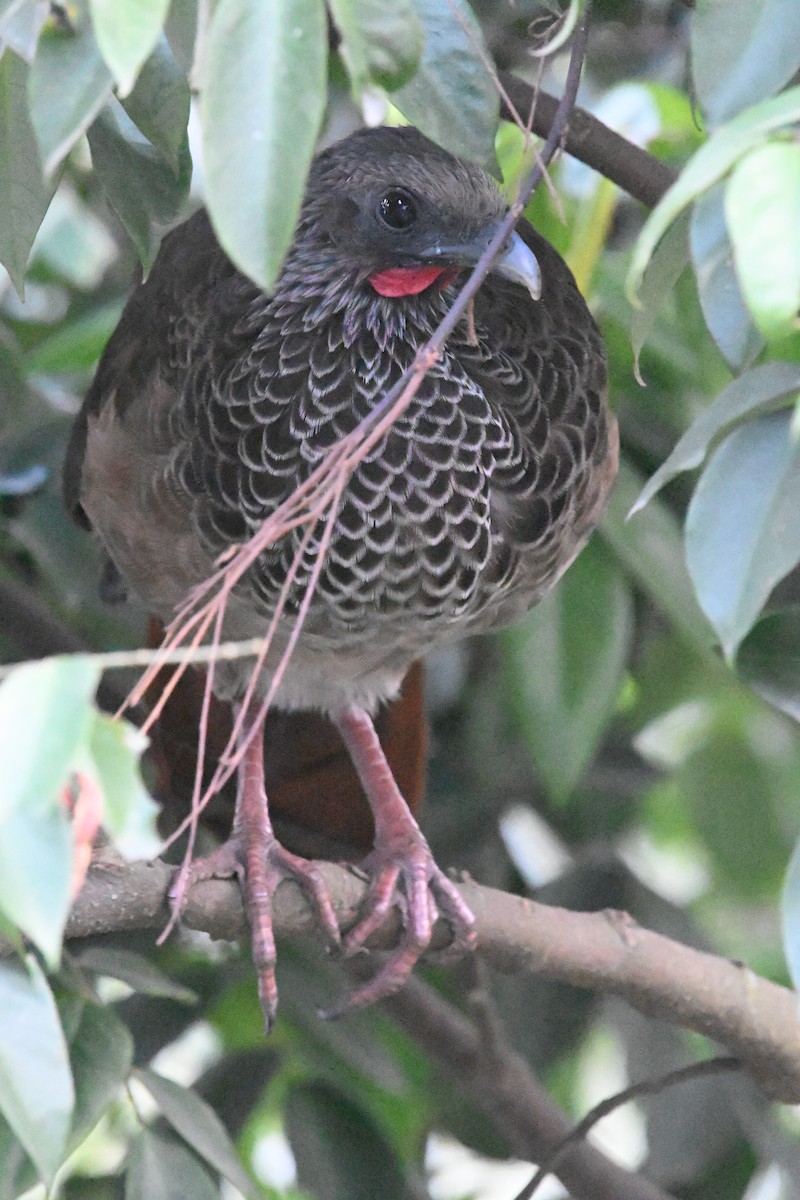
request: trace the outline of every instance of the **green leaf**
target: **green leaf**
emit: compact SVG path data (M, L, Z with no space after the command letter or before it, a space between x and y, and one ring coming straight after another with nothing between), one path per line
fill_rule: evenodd
M3 0L0 4L0 56L7 49L21 57L26 63L31 63L35 57L36 45L41 29L48 18L48 6L33 0Z
M310 162L324 112L327 90L327 30L323 0L273 0L268 4L253 4L246 0L219 0L208 32L203 65L202 139L209 212L221 244L237 266L266 291L272 288L292 239Z
M752 107L718 130L690 160L677 180L654 209L643 228L633 253L627 284L628 294L635 303L645 267L665 231L686 206L728 172L735 162L772 131L793 126L800 118L800 87L796 87Z
M679 441L667 459L650 479L631 509L631 516L643 509L657 492L679 473L696 468L702 464L713 444L747 418L773 410L789 403L800 389L800 364L779 362L771 362L756 367L736 379L723 389L712 403L692 424Z
M390 6L382 0L330 0L331 16L341 36L340 50L352 83L354 98L359 101L364 90L373 84L391 91L408 81L419 61L423 43L422 29L410 0L394 0Z
M145 787L140 774L139 759L147 744L147 739L138 729L126 721L95 712L89 749L104 796L103 824L120 852L129 859L150 858L158 854L161 844L156 828L158 808Z
M89 0L91 15L98 46L109 69L117 82L120 96L128 96L142 66L153 50L161 33L169 6L169 0Z
M0 963L0 1108L43 1179L49 1184L64 1158L66 1141L75 1099L66 1043L55 1003L41 968L31 954L25 964L8 960Z
M0 56L0 211L3 215L0 224L0 260L8 272L18 292L22 294L25 269L34 239L48 206L55 186L45 184L33 128L28 111L28 66L9 50Z
M800 69L800 9L795 0L762 0L755 4L750 0L704 0L693 12L691 24L691 42L693 74L697 96L711 125L716 125L755 103L777 93Z
M117 101L112 99L99 115L87 133L94 166L111 203L128 231L146 268L152 265L163 231L177 216L188 193L191 174L191 163L187 157L178 176L154 146L146 140Z
M800 305L800 143L774 140L754 149L739 160L731 174L725 194L725 213L732 241L737 273L744 297L759 329L768 338L780 337L796 330Z
M197 1093L183 1087L150 1070L142 1069L136 1072L136 1076L152 1095L164 1116L185 1141L205 1160L244 1194L257 1200L260 1191L242 1166L228 1134L215 1112Z
M91 729L93 696L99 676L98 668L87 658L79 657L45 661L16 668L0 686L0 758L4 780L0 804L0 910L32 939L51 964L57 962L63 929L69 907L72 862L70 829L66 814L59 800L59 789L66 783L72 765Z
M40 37L29 81L29 93L32 121L46 174L50 175L65 157L77 140L88 128L111 94L113 81L96 44L85 0L77 0L70 8L71 32L48 26Z
M794 608L769 614L757 623L742 643L737 654L737 670L742 679L764 699L800 722L800 609Z
M787 963L795 989L800 989L800 841L798 841L793 852L787 871L781 898L781 909L783 940Z
M688 262L689 252L687 236L688 220L681 215L666 233L656 249L644 272L640 294L640 307L634 310L631 322L631 340L635 362L635 371L640 381L639 368L640 353L657 317Z
M424 32L424 46L419 67L410 82L393 94L392 100L407 119L429 137L453 153L491 167L495 164L495 139L499 118L499 95L485 64L488 56L480 27L466 0L413 0L413 5Z
M38 1177L34 1166L0 1111L0 1200L16 1200L36 1184Z
M128 1076L133 1058L133 1040L129 1031L111 1009L87 1002L82 1006L78 1026L70 1040L69 1051L75 1090L75 1106L66 1150L70 1153L82 1143L115 1099Z
M691 215L690 246L700 302L708 329L729 364L739 370L753 361L763 348L764 340L755 327L742 297L738 279L734 268L733 253L725 222L724 201L725 187L720 181L699 197ZM670 238L670 230L657 248L655 257Z
M776 583L797 563L800 553L800 446L790 437L791 414L782 412L760 418L734 430L714 454L699 481L688 512L686 526L687 562L701 605L720 638L727 657L731 660Z
M290 1091L286 1108L286 1130L297 1164L299 1186L314 1196L345 1197L349 1200L375 1200L375 1180L380 1180L381 1200L406 1200L409 1194L397 1157L388 1141L379 1133L366 1113L331 1086L321 1083L302 1083Z
M592 541L552 592L520 622L502 634L505 673L516 719L550 796L562 802L577 786L615 710L631 632L632 612L630 593L623 575L600 544Z
M628 515L644 484L644 477L623 458L606 513L599 526L602 535L612 548L617 558L642 590L669 619L686 640L706 657L710 654L712 634L698 606L688 573L685 568L681 531L672 513L658 501L653 502L633 520L628 521Z
M186 1004L195 1004L198 1000L196 993L176 982L157 968L150 960L137 953L114 946L92 946L81 951L75 960L80 968L120 980L142 995L165 997Z
M125 1200L187 1200L219 1200L219 1188L195 1154L183 1143L172 1137L145 1128L134 1143L128 1157L125 1185Z
M56 327L55 331L35 345L25 357L25 364L30 371L44 373L88 370L97 362L121 315L122 303L116 301L84 313L72 321L67 320Z
M188 81L175 62L170 47L165 38L161 37L153 52L144 64L134 89L122 102L126 113L143 134L161 153L177 175L184 169L187 153L187 131L191 99Z

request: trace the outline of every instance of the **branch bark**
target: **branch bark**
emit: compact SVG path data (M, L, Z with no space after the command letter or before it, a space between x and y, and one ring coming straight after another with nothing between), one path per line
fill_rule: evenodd
M745 965L693 949L637 926L627 914L611 910L580 914L468 882L461 883L463 897L476 916L480 951L495 968L508 972L524 972L619 996L644 1014L705 1035L724 1046L770 1097L789 1103L800 1103L800 1024L796 994L755 975ZM123 864L102 859L93 866L72 911L65 935L70 939L134 929L159 929L167 923L169 912L166 895L174 869L162 862ZM230 941L247 936L247 928L237 884L212 880L192 887L182 919L187 926ZM342 928L354 924L367 887L350 869L324 862L319 864ZM314 917L298 887L288 880L280 885L274 900L275 933L291 936L315 931ZM397 938L399 917L393 912L369 944L371 949L389 948ZM431 948L445 948L450 935L447 923L439 921Z

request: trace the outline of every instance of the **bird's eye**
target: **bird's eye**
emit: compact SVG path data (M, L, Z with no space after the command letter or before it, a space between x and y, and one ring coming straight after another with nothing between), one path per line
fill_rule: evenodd
M380 200L378 206L378 213L382 222L392 230L401 231L410 227L417 219L416 203L410 194L400 189L390 189Z

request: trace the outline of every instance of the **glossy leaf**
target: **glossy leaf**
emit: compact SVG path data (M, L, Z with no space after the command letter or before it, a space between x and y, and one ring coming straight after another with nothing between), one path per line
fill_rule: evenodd
M54 1000L43 973L32 955L23 963L7 959L0 963L0 1108L44 1180L49 1183L64 1158L66 1143L75 1097L66 1043Z
M152 1095L164 1116L185 1141L203 1158L245 1195L257 1199L260 1192L243 1167L227 1132L214 1111L196 1092L181 1086L151 1070L138 1070L136 1076Z
M700 466L713 446L719 439L746 419L788 404L800 390L800 364L771 362L756 367L731 382L693 423L681 438L668 458L650 479L631 510L631 515L640 511L663 486L680 473Z
M177 175L184 171L187 152L187 132L191 98L188 80L176 63L166 39L161 37L152 53L142 67L135 87L122 101L125 111L142 133L161 153Z
M142 995L165 997L186 1004L196 1004L198 997L194 992L173 980L142 955L120 947L99 945L86 948L78 954L75 961L80 968L120 980Z
M0 686L0 760L3 764L4 783L0 800L0 910L32 939L52 964L58 960L61 937L70 902L71 838L67 815L59 801L59 790L67 782L69 771L89 733L93 716L92 699L100 673L94 664L84 657L46 661L17 668Z
M711 126L715 126L753 104L778 92L800 69L800 9L795 0L762 0L754 5L753 0L704 0L693 13L691 24L692 67L696 93Z
M424 32L424 47L418 68L412 80L392 96L393 101L408 120L428 136L455 154L491 167L495 162L494 142L498 124L499 100L496 88L480 51L487 55L480 28L466 0L449 0L445 5L438 0L411 0Z
M737 671L750 687L772 704L800 722L800 609L794 608L769 614L757 623L742 643L737 654Z
M639 379L639 357L648 335L669 295L688 262L689 250L687 236L689 220L682 215L671 226L657 247L644 272L639 296L640 306L634 310L631 322L631 341L634 354L636 372Z
M764 340L756 328L744 302L734 266L733 253L725 221L724 205L725 187L720 181L698 198L691 215L690 244L700 303L707 326L718 347L730 365L739 371L755 359L763 348ZM669 231L656 249L656 255L669 238Z
M219 1187L197 1156L183 1143L146 1127L135 1141L128 1156L125 1180L125 1200L188 1200L219 1200Z
M78 1025L69 1042L69 1052L75 1090L75 1104L67 1148L69 1153L81 1144L110 1106L128 1077L133 1057L133 1040L128 1030L111 1009L87 1002L82 1006Z
M299 1186L314 1196L345 1197L349 1200L375 1200L375 1181L379 1179L381 1200L406 1200L408 1195L399 1164L391 1146L379 1133L365 1112L350 1102L335 1088L323 1083L306 1083L291 1088L286 1108L286 1131L296 1159Z
M635 299L639 289L644 269L662 236L670 225L689 203L728 172L735 162L772 131L791 127L800 120L800 87L794 87L778 96L754 106L719 129L688 163L677 180L661 200L646 222L633 253L627 284L629 295Z
M781 901L781 908L783 939L787 963L795 989L800 989L800 841L797 842L787 870Z
M94 167L111 203L128 231L146 268L152 265L164 229L176 218L187 195L191 173L189 158L177 178L172 168L150 142L146 140L117 101L112 100L99 115L88 132Z
M0 261L8 272L18 292L22 294L24 273L34 239L52 196L53 186L45 183L28 110L28 67L15 53L8 51L0 56L0 211L3 215L0 224Z
M800 307L800 143L773 141L756 148L741 158L732 171L725 195L725 212L733 247L737 273L744 297L758 327L765 336L773 338L789 334L796 328Z
M7 48L28 63L33 60L40 31L48 17L47 7L36 0L1 0L0 5L0 56Z
M268 4L253 4L246 0L219 0L205 45L202 120L208 208L219 240L236 265L267 291L273 286L291 241L326 100L327 29L323 0L273 0Z
M85 0L77 0L70 8L71 33L49 26L40 38L30 76L29 89L32 121L46 174L51 174L68 153L77 140L88 128L111 94L114 80L103 60L95 40Z
M140 774L139 760L147 744L147 738L127 721L96 713L90 736L89 750L104 796L103 824L117 847L125 857L133 859L149 858L158 854L161 844L155 825L158 808L145 787Z
M423 43L422 28L410 0L394 0L390 6L382 0L330 0L331 16L341 36L340 51L347 67L356 101L371 83L391 91L407 81L413 73L421 54Z
M701 604L719 636L727 656L732 658L775 585L800 560L800 445L790 437L790 413L778 413L761 418L735 430L718 449L702 474L688 512L686 527L687 562Z
M632 609L629 591L623 575L600 545L594 541L578 558L554 591L522 620L503 634L505 671L515 716L549 793L559 802L569 796L581 779L603 733L615 711L631 630Z
M119 96L128 96L142 66L153 50L161 33L169 6L169 0L89 0L91 15L98 46L109 69L116 80Z

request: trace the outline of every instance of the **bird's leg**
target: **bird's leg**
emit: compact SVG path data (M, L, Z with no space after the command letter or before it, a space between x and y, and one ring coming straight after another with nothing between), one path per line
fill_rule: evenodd
M440 915L452 923L453 939L449 953L463 953L476 948L475 919L454 883L438 868L424 836L398 788L368 712L353 705L335 716L335 721L354 764L374 814L375 828L375 847L363 864L371 879L365 915L345 937L345 952L354 953L383 922L392 905L398 903L403 915L403 932L399 946L376 977L349 999L345 1007L366 1004L393 993L403 985L429 943L436 918Z
M306 894L329 941L338 946L340 937L337 921L322 875L314 863L291 853L278 842L270 821L264 781L264 716L259 716L254 723L244 721L242 738L246 739L238 772L238 792L233 826L229 839L210 855L192 863L189 879L190 884L207 878L237 876L242 889L244 905L251 928L252 955L258 978L259 997L268 1033L274 1023L278 999L275 975L276 954L272 920L272 897L280 882L286 878L294 879ZM173 896L174 902L180 903L181 897Z

